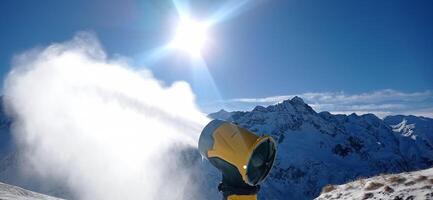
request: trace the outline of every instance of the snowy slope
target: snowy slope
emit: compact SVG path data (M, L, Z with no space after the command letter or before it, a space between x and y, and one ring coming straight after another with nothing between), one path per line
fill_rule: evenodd
M18 187L2 183L0 183L0 199L5 200L59 200L61 199L57 198L41 194L34 192Z
M268 134L274 137L278 142L278 150L276 162L268 180L263 184L261 196L264 199L311 199L318 196L322 187L327 184L341 184L361 176L367 177L384 173L393 173L427 168L433 166L433 157L430 153L432 149L429 145L418 145L416 140L404 136L382 120L372 114L368 114L359 116L355 114L348 115L333 115L328 112L317 113L300 98L296 97L278 104L266 107L259 106L248 112L233 112L231 116L224 112L222 117L217 112L208 116L231 121L238 123L241 126L259 134ZM431 135L431 129L427 128L422 134Z
M433 199L433 168L407 173L384 175L377 176L366 179L362 179L342 185L335 186L333 185L329 185L323 188L320 196L315 200L336 199L350 200L373 199L415 200L429 200Z

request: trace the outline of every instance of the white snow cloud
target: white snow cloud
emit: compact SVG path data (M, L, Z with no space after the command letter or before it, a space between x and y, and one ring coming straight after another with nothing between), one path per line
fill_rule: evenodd
M224 105L230 109L250 109L256 105L272 105L297 96L301 97L307 103L317 111L329 111L332 113L340 113L345 114L356 113L358 114L373 113L381 117L394 114L408 114L421 115L429 117L433 117L433 92L429 90L418 92L405 92L389 89L357 94L350 94L343 92L313 92L289 95L274 96L259 98L242 98L230 99L222 103Z
M95 37L87 33L79 33L72 41L51 45L43 49L31 50L16 57L12 69L5 80L4 97L6 108L14 120L13 133L28 162L21 169L36 175L42 180L61 182L79 199L176 199L191 199L188 193L193 187L189 175L196 172L183 168L177 157L184 147L194 147L202 127L206 124L208 119L200 112L195 104L194 95L186 82L178 82L166 87L146 70L137 71L121 60L108 58Z

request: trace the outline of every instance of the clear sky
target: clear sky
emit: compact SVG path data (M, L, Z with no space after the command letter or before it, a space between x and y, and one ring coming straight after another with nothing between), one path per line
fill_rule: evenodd
M159 0L151 1L117 0L34 1L2 0L0 4L0 74L3 78L8 70L13 55L33 47L42 46L71 39L77 31L89 31L95 33L110 56L128 57L133 66L150 68L156 78L167 84L180 80L189 82L197 96L197 101L205 113L223 108L231 110L248 109L258 104L267 105L298 95L318 110L329 110L336 113L359 113L372 112L382 116L389 114L411 114L433 116L433 1L429 0L355 0L330 0L326 1L302 0L273 1L269 0L231 1L183 1ZM173 37L177 16L177 4L189 5L191 15L198 19L209 19L217 15L222 18L210 28L210 41L204 50L202 56L205 69L193 65L189 57L181 53L167 53L155 56L155 51Z

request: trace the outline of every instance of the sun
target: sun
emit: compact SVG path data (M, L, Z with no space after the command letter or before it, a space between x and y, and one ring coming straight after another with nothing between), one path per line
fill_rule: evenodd
M176 30L175 35L171 43L171 47L184 51L188 53L192 56L199 56L202 50L208 39L208 28L207 23L194 20L190 18L180 20L178 24Z

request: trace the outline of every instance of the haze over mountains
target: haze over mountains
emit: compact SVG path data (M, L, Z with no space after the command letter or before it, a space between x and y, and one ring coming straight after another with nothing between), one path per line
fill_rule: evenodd
M372 114L358 115L334 115L328 112L316 112L298 96L280 103L266 107L258 106L247 112L240 111L228 112L223 110L209 115L210 118L226 120L233 122L258 134L268 134L275 138L278 143L277 159L269 177L263 184L259 195L260 199L312 199L319 196L322 187L328 184L342 184L361 177L368 177L378 175L382 173L395 173L429 168L433 166L433 119L413 116L391 116L381 119ZM18 174L19 157L12 142L9 130L12 121L1 111L0 116L0 138L2 157L0 161L0 181L20 186L40 192L64 198L72 197L67 188L61 186L45 185L39 181L29 182ZM198 190L207 192L192 197L210 199L221 199L216 189L220 178L212 167L203 162L196 150L188 150L181 154L187 166L196 168L197 172L192 180L198 181L202 188Z

